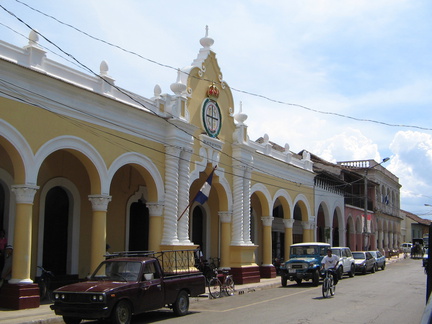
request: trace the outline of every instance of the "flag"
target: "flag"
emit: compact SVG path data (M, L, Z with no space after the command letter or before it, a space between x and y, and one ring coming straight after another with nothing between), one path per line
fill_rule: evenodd
M213 170L209 176L206 181L203 185L200 190L195 197L193 201L195 201L201 204L204 204L208 199L211 187L214 170Z
M211 187L213 175L215 170L217 167L216 165L204 184L203 185L200 190L195 197L189 204L178 218L177 221L181 221L180 220L184 214L192 204L195 201L201 204L204 204L208 199Z

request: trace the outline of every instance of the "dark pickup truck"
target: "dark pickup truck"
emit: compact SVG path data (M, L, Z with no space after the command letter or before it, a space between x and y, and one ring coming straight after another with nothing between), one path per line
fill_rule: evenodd
M132 252L122 252L107 256L107 258L86 281L61 287L53 292L54 303L51 307L57 315L61 315L66 324L78 324L84 319L96 319L101 320L110 319L113 324L127 324L131 322L132 315L169 306L178 317L187 314L189 309L189 296L197 296L205 292L205 278L195 267L194 252L197 250L181 250L179 251L147 252L136 253Z

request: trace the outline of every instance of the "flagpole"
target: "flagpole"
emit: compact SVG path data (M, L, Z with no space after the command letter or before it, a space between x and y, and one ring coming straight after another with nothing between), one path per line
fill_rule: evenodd
M180 216L178 217L177 221L181 221L180 220L187 210L188 209L189 209L191 205L192 205L195 200L195 198L199 192L198 190L198 193L194 196L194 200L193 198L188 205L184 210ZM217 166L217 164L213 169L209 176L206 179L204 183L206 182L212 173L216 170Z

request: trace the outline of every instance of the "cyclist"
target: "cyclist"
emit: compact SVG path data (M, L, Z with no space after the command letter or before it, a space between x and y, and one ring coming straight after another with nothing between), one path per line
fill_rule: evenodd
M322 266L322 270L327 271L331 270L331 275L332 273L334 285L336 285L339 279L336 270L337 270L337 266L339 262L339 256L332 254L332 250L329 248L327 251L327 255L323 258L321 262Z

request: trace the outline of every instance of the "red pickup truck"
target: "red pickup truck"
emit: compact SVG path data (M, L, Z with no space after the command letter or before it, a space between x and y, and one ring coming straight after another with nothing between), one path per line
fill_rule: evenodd
M197 250L180 250L178 251L148 252L122 252L107 256L107 258L86 281L61 287L53 292L54 303L51 307L57 315L61 315L66 324L78 324L84 319L110 319L113 324L127 324L131 322L132 315L169 306L177 316L187 315L189 308L189 296L197 296L205 292L205 277L195 268L194 252Z

